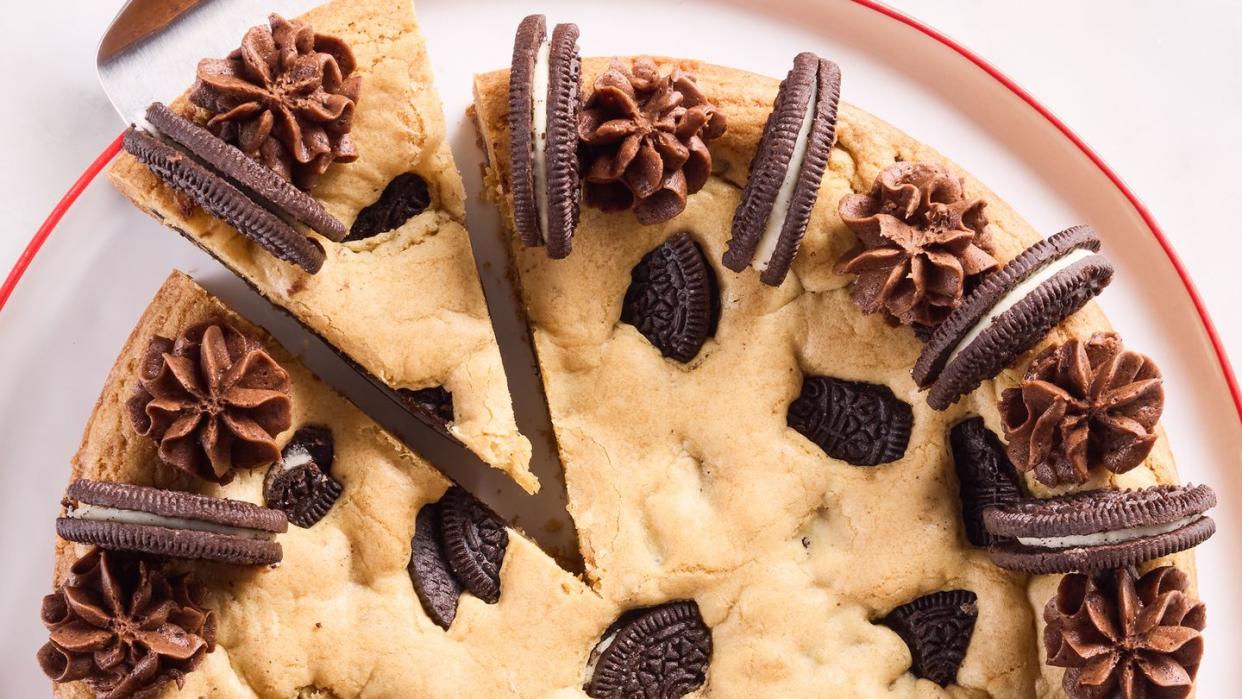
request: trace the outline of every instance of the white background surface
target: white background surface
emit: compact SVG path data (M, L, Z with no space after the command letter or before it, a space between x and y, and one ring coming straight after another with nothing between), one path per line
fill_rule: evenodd
M1042 0L894 0L891 4L947 33L995 64L1059 115L1111 164L1150 208L1189 269L1207 302L1234 363L1242 363L1242 276L1237 248L1240 233L1238 167L1242 154L1242 4L1232 0L1190 0L1174 3L1157 0ZM42 219L79 172L120 131L95 78L94 59L98 39L121 3L113 0L66 3L1 0L8 29L0 53L8 98L0 116L7 166L0 168L0 208L6 220L0 232L0 272L6 272ZM938 145L953 156L951 142Z
M469 188L477 178L472 133L461 124L471 72L505 65L513 26L525 11L546 9L554 20L573 19L583 26L583 53L684 53L773 75L783 74L793 50L817 49L843 63L845 96L949 154L984 180L1046 234L1085 219L1098 226L1121 273L1102 303L1132 344L1154 355L1166 370L1172 396L1164 419L1186 478L1210 482L1222 492L1221 533L1199 551L1213 622L1201 696L1224 696L1242 625L1237 598L1239 497L1242 493L1242 440L1182 295L1156 248L1094 171L1002 90L911 33L891 28L886 56L875 58L874 35L847 31L857 22L876 19L838 1L790 6L738 0L795 18L785 26L730 5L711 10L692 0L662 0L661 8L678 20L655 27L612 3L522 2L457 3L421 0L422 14L459 161ZM1003 3L978 0L906 1L898 6L941 28L993 61L1056 111L1111 163L1150 206L1206 295L1235 361L1242 361L1242 272L1238 272L1233 174L1242 151L1237 115L1242 105L1242 11L1221 2L1180 3L1176 14L1164 3L1115 0ZM0 687L0 697L38 695L47 686L30 659L44 634L34 611L50 570L51 524L67 465L102 379L135 319L171 265L189 270L261 323L283 322L193 248L131 209L103 182L98 182L65 221L0 320L0 551L17 563L0 581L0 615L8 624L0 639L0 669L17 685ZM122 127L94 79L94 45L120 2L20 3L2 0L7 31L0 55L10 96L0 118L7 158L0 172L0 200L7 220L0 237L0 274L7 268L64 189ZM473 233L488 230L488 214L470 211ZM285 322L274 331L287 342L299 336ZM333 370L310 359L311 366L333 380Z

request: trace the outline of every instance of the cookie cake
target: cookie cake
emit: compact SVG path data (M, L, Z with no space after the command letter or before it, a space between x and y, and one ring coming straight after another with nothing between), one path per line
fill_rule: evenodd
M59 696L485 696L558 697L809 696L1183 697L1191 695L1203 650L1206 605L1197 598L1192 548L1213 534L1211 488L1180 484L1160 422L1165 388L1156 362L1125 344L1093 302L1115 273L1093 229L1074 224L1044 237L954 162L847 102L849 69L809 52L793 55L783 80L689 59L642 56L581 58L579 27L531 14L514 32L510 67L476 76L471 116L484 160L484 196L499 208L508 232L513 285L531 331L586 572L577 577L317 379L266 334L175 271L141 318L110 375L84 435L57 522L57 571L41 611L50 638L37 657ZM461 189L410 6L336 0L296 20L272 16L226 58L204 60L189 95L151 107L111 174L125 195L208 250L455 438L532 489L465 229ZM433 329L456 350L450 362L416 339Z

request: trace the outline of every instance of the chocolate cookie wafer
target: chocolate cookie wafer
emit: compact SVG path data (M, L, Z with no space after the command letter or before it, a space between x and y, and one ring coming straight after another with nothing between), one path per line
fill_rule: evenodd
M66 540L95 545L105 548L240 565L267 565L281 561L283 549L273 538L287 529L286 517L282 512L245 502L143 486L78 479L69 486L64 502L65 514L56 520L57 534Z
M793 67L780 87L750 168L750 176L733 219L731 235L723 260L724 266L738 272L753 264L764 283L774 286L781 284L789 270L805 233L834 140L841 75L837 64L805 51L796 56Z
M1036 574L1101 571L1138 564L1197 546L1215 533L1215 523L1203 513L1216 504L1216 495L1207 485L1159 485L1137 490L1095 490L1041 500L1030 500L986 509L982 519L990 534L1013 539L992 545L988 552L1000 567Z
M549 257L559 259L570 254L572 237L579 218L579 178L577 154L577 115L579 110L580 60L576 44L579 32L575 24L557 24L548 38L544 15L530 15L520 23L515 39L509 86L508 130L509 134L515 227L524 246L546 245Z
M124 136L124 148L172 188L189 195L196 204L256 242L278 258L295 264L312 274L321 268L325 258L324 250L315 242L299 232L279 217L253 201L225 179L174 147L147 133L131 127Z
M343 223L328 213L318 201L270 169L194 122L179 115L162 103L154 102L147 109L145 115L148 123L162 135L200 161L228 179L230 183L252 197L255 201L308 226L316 232L335 242L341 241L347 232Z
M920 387L928 390L927 401L932 408L942 410L1012 364L1025 351L1039 342L1050 330L1093 298L1112 280L1113 268L1106 258L1098 254L1100 241L1090 226L1074 226L1033 245L999 271L987 276L932 334L914 366L912 376Z

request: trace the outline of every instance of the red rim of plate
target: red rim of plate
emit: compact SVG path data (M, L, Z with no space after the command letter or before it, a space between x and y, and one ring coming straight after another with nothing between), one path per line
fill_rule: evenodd
M1240 420L1242 420L1242 392L1215 326L1201 297L1186 268L1148 209L1108 164L1067 125L1032 95L993 65L955 40L926 24L876 0L850 0L856 4L900 22L949 48L985 72L1021 99L1049 122L1079 149L1112 183L1123 195L1139 215L1172 264L1191 300L1212 347ZM92 180L122 148L123 135L117 137L87 168L55 206L16 261L0 288L0 312L4 307L18 283L57 224Z

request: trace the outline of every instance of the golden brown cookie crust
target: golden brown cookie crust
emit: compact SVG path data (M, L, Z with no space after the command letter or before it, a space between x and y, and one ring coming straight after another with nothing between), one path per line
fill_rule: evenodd
M414 171L428 182L433 205L398 229L361 241L337 244L315 235L328 254L322 269L313 276L278 260L230 227L186 203L131 156L123 153L108 170L112 183L139 208L186 236L386 385L396 388L418 389L441 385L453 394L456 419L450 428L453 435L488 463L512 476L529 493L538 489L538 480L529 470L530 444L517 428L501 360L464 223L464 189L449 148L441 103L434 89L430 65L410 0L335 0L303 16L320 33L336 36L351 45L364 83L351 134L361 156L354 164L332 166L315 184L311 193L335 216L350 226L359 211L374 201L393 177ZM182 95L170 105L177 111L192 114L195 108Z
M1018 363L944 413L930 410L908 374L921 346L911 331L862 315L849 299L850 278L833 273L833 264L854 242L835 209L843 194L867 191L878 172L898 160L939 160L965 178L967 194L986 199L998 259L1006 262L1042 236L993 193L942 155L857 108L842 102L833 150L801 252L786 282L776 289L762 285L753 269L737 275L720 265L734 208L779 83L775 79L689 60L659 58L663 71L675 66L697 74L699 86L728 118L729 132L711 144L717 173L679 217L661 226L642 227L628 214L604 214L584 207L573 256L554 264L513 240L512 251L520 294L532 329L589 576L606 599L650 601L694 595L707 615L727 618L712 628L716 649L707 683L711 695L805 695L834 690L839 696L932 695L939 688L908 675L909 655L896 635L870 622L916 596L940 589L966 587L979 595L980 615L956 686L1000 696L1046 696L1060 693L1060 670L1042 665L1040 614L1058 576L1025 577L999 569L966 542L961 526L946 430L968 414L981 414L992 431L1002 433L994 399L1016 382L1029 358L1049 344L1111 328L1095 303L1072 316ZM723 314L716 334L688 366L664 359L633 327L617 322L631 267L652 247L685 230L703 247L720 280ZM884 384L915 408L914 429L905 458L876 468L856 468L831 459L785 425L785 410L806 373ZM486 151L485 193L511 222L505 127L507 70L476 76L473 115ZM1178 480L1163 432L1146 464L1123 476L1101 474L1087 486L1133 487ZM584 59L583 85L590 85L610 59ZM1173 556L1177 566L1193 571L1193 555ZM1040 496L1051 493L1030 479L1028 486Z

